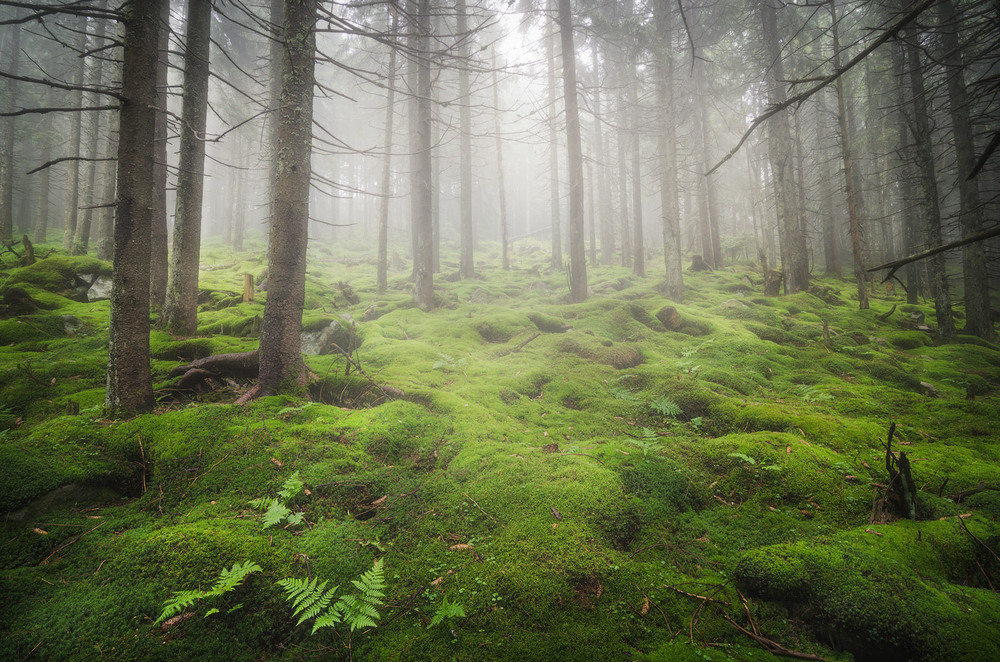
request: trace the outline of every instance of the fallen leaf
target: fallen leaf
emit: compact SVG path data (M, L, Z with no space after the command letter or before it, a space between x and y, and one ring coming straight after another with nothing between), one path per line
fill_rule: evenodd
M870 466L866 461L862 460L862 462L861 462L864 467L870 469Z
M786 449L786 454L791 454L792 452L792 448L791 446L787 446Z
M555 507L551 507L550 509L557 520L561 520L562 518L561 514L559 512Z
M865 532L868 533L873 534L877 536L883 536L883 534L882 533L866 527Z
M471 544L462 543L460 544L456 544L449 547L450 551L461 551L470 550L474 548Z
M383 505L386 501L388 495L384 495L384 496L370 503L371 506L379 506Z
M548 453L555 453L559 452L559 448L558 443L553 443L542 446L541 449L542 451Z
M195 616L195 612L185 612L169 619L161 625L161 631L165 632L172 627Z
M40 528L35 527L35 528L31 529L36 533L42 535L48 535L48 532Z
M859 478L857 476L853 475L846 475L845 474L844 479L849 482L859 482Z
M430 585L435 586L437 586L441 584L443 580L444 576L440 576L434 580L430 583Z
M648 596L645 596L643 604L640 610L640 615L644 615L648 613L650 605L650 602Z
M311 496L312 494L311 490L310 490L307 488L305 488L304 491L304 495L307 496Z
M813 518L815 515L813 511L803 509L799 512L803 515L808 518Z
M278 467L283 467L283 462L276 458L271 457L273 458L270 458L270 461Z

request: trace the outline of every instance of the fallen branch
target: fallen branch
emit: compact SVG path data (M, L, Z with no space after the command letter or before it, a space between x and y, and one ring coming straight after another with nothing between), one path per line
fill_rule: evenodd
M808 660L825 661L825 658L812 654L799 652L789 649L774 641L760 635L752 632L741 626L733 620L727 615L723 613L723 618L735 628L742 633L759 643L771 654L800 659Z
M681 590L669 585L664 585L664 587L687 597L700 600L704 602L709 602L716 603L728 606L732 606L729 602L705 596L698 595Z
M503 351L498 354L498 358L506 356L510 354L517 353L522 349L528 344L541 335L540 332L536 332L528 338L519 344L515 347L508 351Z
M1000 490L998 487L988 485L984 482L980 482L977 486L954 494L948 495L946 498L950 499L956 503L961 503L965 498L984 491L995 491Z

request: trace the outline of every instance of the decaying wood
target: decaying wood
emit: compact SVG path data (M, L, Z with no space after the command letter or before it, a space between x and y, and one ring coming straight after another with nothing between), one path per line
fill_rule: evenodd
M202 358L185 365L176 367L169 373L168 377L177 377L183 375L192 370L200 370L212 373L217 376L235 376L249 378L256 377L259 367L259 355L257 350L248 352L221 354Z
M524 348L528 344L540 336L540 332L536 332L528 338L520 343L509 351L504 351L497 355L501 357L518 352Z
M723 618L735 628L742 633L760 644L769 652L776 655L798 659L822 661L827 659L813 654L799 652L789 649L774 641L748 630L737 623L727 615L723 614Z
M891 445L896 427L896 423L891 423L888 434L885 455L886 470L889 477L881 498L875 493L870 523L886 523L892 515L915 519L916 487L911 474L910 462L905 452L900 451L898 457L891 451ZM895 512L891 514L890 509Z
M947 495L947 497L956 503L961 503L965 498L984 491L996 491L1000 490L1000 487L992 486L988 485L984 482L980 482L977 486L954 494Z

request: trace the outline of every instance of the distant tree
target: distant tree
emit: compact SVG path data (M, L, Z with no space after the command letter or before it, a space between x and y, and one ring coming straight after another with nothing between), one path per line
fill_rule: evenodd
M68 141L70 159L67 163L65 201L63 231L63 249L69 253L72 248L79 216L79 203L82 113L76 112L70 116L70 133ZM71 108L81 108L83 99L83 86L87 60L82 56L87 46L85 16L79 15L72 22L73 26L71 31L70 48L80 56L73 70L72 86L73 85Z
M674 51L672 42L673 6L670 0L657 0L654 6L659 42L656 49L657 74L656 85L659 119L659 130L657 134L657 152L660 175L660 191L662 234L666 278L664 286L666 296L675 301L681 301L683 296L683 278L681 258L681 244L677 178L677 153L676 120L671 89L673 74L673 61Z
M13 113L17 96L17 79L7 77L3 82L3 99L0 110L9 115L0 118L0 242L10 242L13 238L13 183L15 126L16 119ZM2 42L4 46L0 65L5 73L17 76L20 56L20 47L21 25L18 21L7 26ZM13 12L13 21L17 19L18 9Z
M551 266L555 269L562 269L563 264L562 253L560 188L559 169L558 111L557 70L555 48L556 31L547 25L544 48L547 67L548 144L549 160L549 190L551 226ZM550 9L553 2L558 0L549 0Z
M470 278L475 275L474 254L472 187L472 134L469 59L471 36L469 32L466 0L457 0L456 5L457 38L458 42L456 52L458 59L458 91L460 107L460 166L460 207L459 214L460 236L460 278Z
M169 84L168 77L169 70L170 22L170 0L165 0L162 4L157 77L157 86L158 96L157 105L154 180L154 201L151 243L151 304L154 310L160 310L165 306L169 276L169 243L167 197L168 177L167 159L169 134L167 109Z
M583 165L576 69L576 52L574 41L571 0L558 0L558 19L562 56L562 71L565 115L566 119L567 167L569 178L570 285L569 302L576 303L586 300L588 293L584 236L584 212Z
M204 179L205 137L208 97L209 64L212 10L211 3L203 0L187 0L187 33L185 38L184 75L180 129L180 146L175 215L169 280L161 324L170 332L179 335L193 335L197 329L197 305Z
M497 172L501 243L501 266L504 271L510 270L509 241L509 235L503 155L503 138L501 130L499 93L499 86L496 61L494 50L493 59L493 69L492 73L493 79L494 123L495 140L497 156Z
M377 290L383 293L387 288L388 256L388 236L389 204L391 192L393 137L397 67L396 47L390 43L388 51L389 58L386 75L386 111L384 127L384 154L380 179L381 185L378 214L377 275ZM387 4L390 15L390 40L398 33L399 15L393 4Z
M410 18L414 23L410 28L416 56L415 71L416 92L411 101L411 171L411 221L413 225L414 253L414 300L421 309L426 310L433 308L433 205L432 186L433 182L431 97L432 91L430 49L430 24L431 0L410 0Z
M116 213L114 235L113 280L111 293L106 398L105 402L107 414L112 417L126 417L151 410L154 405L149 357L149 267L155 123L157 49L161 0L129 0L120 9L125 28L123 57Z

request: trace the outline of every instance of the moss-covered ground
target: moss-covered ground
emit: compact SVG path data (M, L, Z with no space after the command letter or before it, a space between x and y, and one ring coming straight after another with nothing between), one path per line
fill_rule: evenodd
M477 255L480 278L456 281L454 256L446 252L433 313L412 306L407 272L391 273L389 291L376 294L374 260L361 246L311 247L304 325L307 331L351 327L361 374L336 353L306 356L316 380L310 400L271 396L242 407L231 404L245 384L233 383L188 399L166 390L170 369L200 356L255 349L266 292L242 304L243 274L265 275L263 247L237 256L218 246L204 249L199 336L190 339L152 332L154 382L161 397L156 413L117 423L102 418L108 303L81 301L80 283L108 270L91 258L53 257L0 277L0 289L21 288L33 302L0 318L0 510L7 511L0 554L0 659L219 660L308 659L422 660L767 660L786 649L831 660L1000 660L1000 348L964 336L958 344L938 345L916 320L935 326L933 307L875 292L870 310L859 311L849 282L817 278L817 292L765 298L754 265L741 264L711 273L686 272L683 304L658 295L658 277L637 278L621 267L591 268L592 295L584 304L565 304L566 274L549 268L541 245L519 242L512 272L500 271L496 248ZM347 588L378 557L384 560L387 594L377 629L297 629L276 580L310 575ZM870 522L873 502L886 482L885 445L889 423L897 423L894 450L907 452L918 491L918 521ZM210 587L221 569L245 560L262 566L239 589L164 626L153 624L172 591ZM307 488L288 504L306 517L301 525L265 529L248 500L273 496L296 470ZM465 613L428 627L445 600Z

